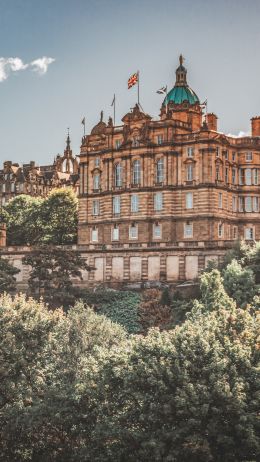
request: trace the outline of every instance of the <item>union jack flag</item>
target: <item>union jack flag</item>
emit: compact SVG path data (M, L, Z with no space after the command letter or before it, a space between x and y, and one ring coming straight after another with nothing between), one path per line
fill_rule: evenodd
M137 83L139 79L139 73L137 72L133 74L128 80L128 89L129 89Z

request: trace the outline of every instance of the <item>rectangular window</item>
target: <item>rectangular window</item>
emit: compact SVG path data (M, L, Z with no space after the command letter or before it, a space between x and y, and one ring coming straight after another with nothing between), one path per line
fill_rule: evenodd
M255 196L253 198L253 211L255 212L259 212L259 198Z
M252 212L252 200L251 196L246 196L245 199L245 211L248 212Z
M218 207L222 209L223 205L223 195L224 194L220 193L218 195Z
M189 223L185 223L184 226L184 238L192 238L193 236L193 225Z
M232 211L235 212L237 211L237 198L236 196L232 196Z
M216 150L216 157L220 157L219 156L220 151L219 153L219 147L217 147Z
M221 238L223 237L224 233L224 225L221 223L219 223L218 226L218 237Z
M94 177L94 190L98 190L100 187L100 176L99 174L95 174Z
M251 185L252 183L252 170L250 169L245 169L245 184L247 185Z
M224 150L223 153L226 160L228 160L229 156L228 150Z
M190 163L187 167L187 181L192 181L193 179L193 165L191 164Z
M114 197L113 198L113 214L120 214L120 207L121 203L120 198L121 200L120 196L116 196Z
M250 240L254 239L254 229L251 227L246 227L245 230L245 238L246 240Z
M229 183L229 169L227 168L225 168L225 182L228 183Z
M247 162L252 161L253 155L252 157L252 152L246 152L246 160Z
M254 169L253 172L253 183L254 185L258 185L258 169Z
M233 239L237 239L237 228L235 225L233 228Z
M132 239L137 239L138 237L138 226L136 224L132 224L129 229L129 238Z
M232 184L236 184L236 169L234 168L232 168Z
M234 150L232 153L232 161L235 162L236 160L236 153Z
M239 185L243 185L244 183L244 169L239 169Z
M131 196L131 212L133 213L137 213L139 210L139 196L136 194L135 194Z
M100 211L100 201L98 200L93 200L92 207L92 212L94 216L99 215Z
M220 170L219 166L216 166L216 180L220 180L221 178L220 174Z
M161 134L160 133L157 137L157 144L160 145L163 143L163 135Z
M113 241L118 240L119 240L119 228L116 224L112 229L112 239Z
M193 158L194 152L194 148L192 147L188 147L187 150L187 156L191 158L192 156Z
M156 193L154 196L154 209L157 211L161 211L163 208L163 197L162 193Z
M91 238L92 242L98 242L98 230L97 228L93 228L91 232Z
M115 142L115 148L118 149L121 147L121 140L120 139L116 139Z
M138 137L134 137L133 139L133 143L131 144L135 147L138 147L139 145L139 138Z
M239 212L243 212L244 210L244 199L243 197L239 197Z
M100 165L100 159L101 158L97 157L96 156L94 164L96 168L97 167Z
M153 227L153 238L158 239L160 239L162 237L161 226L160 224L154 224Z
M193 207L193 193L189 192L187 193L186 194L186 208L188 209L192 209Z

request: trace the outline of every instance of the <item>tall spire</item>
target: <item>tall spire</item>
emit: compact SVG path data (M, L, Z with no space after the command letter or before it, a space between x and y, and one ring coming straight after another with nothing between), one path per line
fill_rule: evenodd
M176 79L175 86L187 86L187 82L186 78L187 72L186 68L183 66L184 58L182 54L180 54L179 59L180 66L176 69Z
M69 132L69 128L67 129L68 131L67 139L66 146L66 151L69 151L70 149L70 139Z

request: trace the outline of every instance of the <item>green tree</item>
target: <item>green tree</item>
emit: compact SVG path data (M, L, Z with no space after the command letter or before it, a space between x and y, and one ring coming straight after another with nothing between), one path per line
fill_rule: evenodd
M244 307L252 301L253 297L259 293L259 287L256 285L254 273L250 267L243 268L236 260L232 260L230 264L228 264L226 268L223 272L224 286L229 296L233 298L237 303L239 307Z
M3 206L3 218L7 225L7 245L29 245L33 244L41 239L42 231L42 225L40 209L43 201L41 198L37 198L26 195L19 195L10 200L4 208Z
M38 299L42 296L45 302L52 307L62 306L66 309L75 303L78 292L77 288L73 284L73 280L83 280L82 271L89 271L90 267L77 251L65 249L53 246L45 245L33 250L23 258L23 263L30 266L31 268L28 282L31 294Z
M9 263L7 259L3 258L0 254L0 293L4 293L5 292L9 293L14 291L16 287L16 280L15 275L19 273L21 271L20 270Z
M43 223L43 229L42 242L47 244L60 245L75 243L77 239L77 217L78 201L76 196L72 189L65 188L67 189L56 189L51 192L43 203L41 209L41 219Z

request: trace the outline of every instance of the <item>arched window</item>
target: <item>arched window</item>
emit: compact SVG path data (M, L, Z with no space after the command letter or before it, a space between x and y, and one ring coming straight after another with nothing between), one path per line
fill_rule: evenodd
M93 182L93 186L94 190L98 190L100 187L100 174L95 174L94 177Z
M156 182L158 183L162 183L164 180L164 163L163 158L162 158L158 160L156 166Z
M133 163L133 184L140 184L141 180L141 165L139 160L135 160Z
M119 163L115 165L115 186L117 187L121 187L122 185L122 165Z

